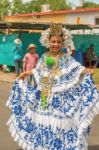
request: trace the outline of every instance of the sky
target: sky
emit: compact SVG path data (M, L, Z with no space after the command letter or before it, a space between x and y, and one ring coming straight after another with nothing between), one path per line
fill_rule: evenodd
M79 5L80 4L80 0L67 0L70 2L75 5ZM99 3L99 0L88 0L88 1L92 2ZM23 2L29 2L31 0L23 0ZM9 0L11 1L13 0ZM86 1L87 1L87 0L86 0Z
M78 5L80 2L80 0L67 0L75 4L76 5ZM99 3L99 0L89 0L87 1ZM23 2L27 2L31 0L23 0Z
M79 5L80 4L80 0L67 0L70 2L75 5ZM91 2L99 3L99 0L87 0Z

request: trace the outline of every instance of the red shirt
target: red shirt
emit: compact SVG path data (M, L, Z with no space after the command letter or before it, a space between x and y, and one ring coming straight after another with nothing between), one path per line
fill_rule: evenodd
M26 54L25 55L23 59L24 64L25 62L25 70L27 71L31 70L35 67L37 63L39 58L38 54L34 53L35 54L28 53Z

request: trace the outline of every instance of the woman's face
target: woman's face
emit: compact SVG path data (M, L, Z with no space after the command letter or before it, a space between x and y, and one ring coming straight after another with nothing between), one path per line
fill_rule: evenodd
M53 52L57 52L61 50L63 46L63 40L61 36L51 36L49 40L50 46L50 51Z

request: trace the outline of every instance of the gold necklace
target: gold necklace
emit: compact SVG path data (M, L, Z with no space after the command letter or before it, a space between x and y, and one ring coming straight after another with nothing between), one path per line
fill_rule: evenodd
M51 68L51 70L49 74L47 75L42 75L42 79L41 80L42 84L41 93L42 104L42 108L45 109L46 107L46 106L47 100L46 102L48 95L51 95L52 88L54 84L54 78L57 73L61 72L58 65L59 59L62 57L63 53L62 52L58 53L55 57L55 55L53 56L52 53L49 52L47 56L50 56L54 57L55 61L55 63ZM41 68L43 73L44 73L45 69L46 69L46 65L44 61Z

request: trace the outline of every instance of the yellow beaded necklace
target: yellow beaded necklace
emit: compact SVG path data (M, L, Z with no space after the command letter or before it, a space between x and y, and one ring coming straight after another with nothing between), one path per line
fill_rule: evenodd
M51 95L52 88L54 83L54 78L57 73L58 75L61 74L61 70L59 68L58 63L60 58L61 58L63 54L60 50L60 52L56 54L51 52L49 52L47 56L50 56L54 58L55 60L55 62L51 68L51 70L49 74L45 75L44 74L42 76L42 80L41 78L42 83L41 94L42 104L42 108L45 109L46 107L47 100L46 102L48 95ZM42 70L42 72L44 73L45 70L47 65L46 64L44 61L41 68Z

